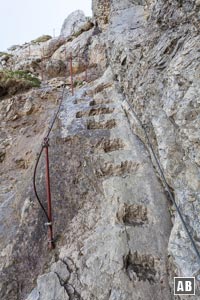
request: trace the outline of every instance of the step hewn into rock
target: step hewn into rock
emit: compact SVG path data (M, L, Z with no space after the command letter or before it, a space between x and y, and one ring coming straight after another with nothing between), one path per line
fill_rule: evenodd
M147 224L148 224L148 211L147 206L139 204L134 204L130 205L124 204L122 207L121 205L116 215L117 221L118 219L119 223L124 224L128 226L141 226Z
M123 139L117 138L113 139L109 139L103 138L96 142L95 149L95 153L108 153L119 150L125 149L126 145Z
M97 177L107 177L116 176L120 176L131 173L135 173L136 172L139 165L138 165L131 161L126 160L124 161L117 163L119 164L115 164L112 162L106 162L102 164L101 165L98 169L95 170Z
M111 153L102 153L104 154L98 153L98 154L94 156L94 162L97 163L97 159L102 165L112 163L116 165L119 164L123 163L125 161L132 161L135 165L140 166L138 165L144 166L144 164L149 162L148 159L147 159L143 157L140 159L139 160L134 150L127 148L125 142L124 143L124 147L125 148L114 151Z
M103 99L99 98L101 99L95 99L91 101L90 101L89 105L92 106L104 104L109 104L114 103L114 101L110 99Z
M128 173L123 176L113 176L104 178L103 183L103 187L105 198L108 203L112 203L112 206L113 216L118 223L119 221L119 216L121 216L121 224L123 224L124 216L127 215L125 219L127 223L131 223L129 217L133 214L134 216L134 211L138 212L141 216L147 214L145 213L146 207L148 214L148 222L152 227L154 223L158 228L160 228L165 227L169 221L167 218L163 220L159 218L168 210L168 203L163 192L161 187L159 187L157 179L154 174L153 170L149 170L147 164L143 164L135 173ZM108 210L104 213L108 214L112 212ZM141 205L141 208L136 207L140 205ZM126 214L126 209L129 214ZM140 209L141 209L141 214L139 213ZM134 217L133 220L134 223Z
M115 127L116 127L117 123L115 119L111 119L106 121L95 121L94 119L92 120L88 120L87 123L87 129L91 130L98 129L111 129Z
M128 275L130 280L134 282L135 281L148 281L151 285L156 283L158 279L157 275L156 277L157 272L155 264L155 260L153 256L151 255L140 255L137 251L133 253L134 254L129 253L126 259L126 271Z
M109 114L113 113L115 108L106 106L97 106L99 107L94 107L88 110L87 108L87 110L79 111L76 113L76 118L79 118L92 116L104 114Z
M99 177L124 176L131 173L136 174L137 174L139 168L143 166L144 165L146 161L138 161L138 160L133 151L124 149L125 150L117 150L109 152L102 154L95 155L93 159L94 164L97 176Z

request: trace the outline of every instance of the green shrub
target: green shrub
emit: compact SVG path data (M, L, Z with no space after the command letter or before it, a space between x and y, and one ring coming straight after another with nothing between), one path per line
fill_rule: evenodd
M84 32L81 28L80 30L74 33L73 35L74 37L78 37L80 35Z
M7 49L10 51L13 51L17 49L20 49L22 47L19 45L13 45Z
M38 43L45 42L51 39L52 37L49 35L43 35L41 36L36 39L31 41L31 43Z
M24 71L22 70L12 71L7 70L2 72L5 74L5 77L10 78L15 78L15 79L27 81L31 83L33 87L39 87L41 82L40 81L40 80L28 71Z
M4 55L8 57L12 57L13 55L6 52L0 52L0 57L4 56Z
M92 17L88 16L86 16L86 20L88 21L92 21Z
M41 82L40 81L37 77L33 76L30 72L26 71L18 70L19 71L2 70L4 71L0 71L0 97L2 96L9 95L13 95L18 92L19 92L35 87L39 87Z
M74 83L74 87L79 87L83 86L84 82L83 84L83 81L75 80Z

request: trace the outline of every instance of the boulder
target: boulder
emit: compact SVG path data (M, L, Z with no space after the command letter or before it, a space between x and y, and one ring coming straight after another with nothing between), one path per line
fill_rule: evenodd
M85 15L84 16L84 12L80 10L76 10L67 17L64 22L61 31L61 36L69 37L70 36L78 32L83 28L86 22L87 24L87 19Z

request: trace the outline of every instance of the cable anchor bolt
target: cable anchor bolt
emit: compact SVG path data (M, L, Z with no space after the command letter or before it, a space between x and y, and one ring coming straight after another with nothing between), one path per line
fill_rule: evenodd
M52 222L47 222L43 225L48 226L52 226Z
M42 144L42 147L48 147L49 145L49 138L47 137L45 137Z

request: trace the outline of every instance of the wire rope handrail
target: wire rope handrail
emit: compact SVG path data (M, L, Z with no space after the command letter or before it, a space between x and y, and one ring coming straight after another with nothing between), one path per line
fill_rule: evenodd
M193 237L189 230L188 226L185 221L182 213L171 191L166 179L165 175L158 158L155 152L146 129L141 120L135 112L133 107L129 100L126 97L125 100L133 114L143 131L150 149L152 153L159 171L161 177L163 181L165 187L169 195L170 199L174 206L179 216L185 230L191 243L194 250L196 254L200 265L200 253L195 242Z

